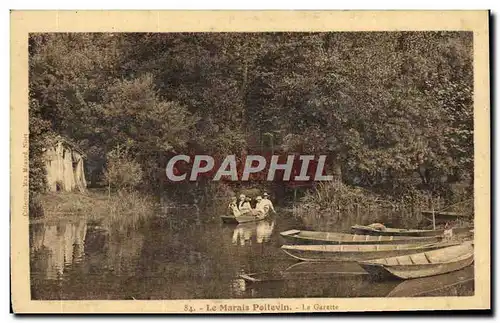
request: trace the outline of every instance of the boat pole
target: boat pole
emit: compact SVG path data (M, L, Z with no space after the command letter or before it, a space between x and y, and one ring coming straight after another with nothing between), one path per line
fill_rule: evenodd
M431 197L431 206L432 214L433 226L433 230L436 230L436 225L435 216L434 205L432 195Z

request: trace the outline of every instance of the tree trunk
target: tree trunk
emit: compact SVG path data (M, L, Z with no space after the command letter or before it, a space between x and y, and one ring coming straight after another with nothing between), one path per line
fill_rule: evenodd
M342 173L341 162L340 158L338 154L330 154L329 156L331 168L331 173L335 182L341 183L342 181Z

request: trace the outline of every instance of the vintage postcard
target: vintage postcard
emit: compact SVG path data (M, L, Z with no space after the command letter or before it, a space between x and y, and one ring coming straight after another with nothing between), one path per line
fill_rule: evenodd
M208 314L490 309L490 192L489 13L485 11L11 11L11 257L12 305L15 313L181 313Z

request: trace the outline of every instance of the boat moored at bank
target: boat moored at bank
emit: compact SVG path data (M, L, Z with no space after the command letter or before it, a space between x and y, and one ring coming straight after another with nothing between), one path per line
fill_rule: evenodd
M440 242L443 238L441 236L421 237L380 236L351 234L334 232L326 232L299 230L294 229L279 233L283 238L288 241L295 244L365 244L412 244L423 243L427 244Z

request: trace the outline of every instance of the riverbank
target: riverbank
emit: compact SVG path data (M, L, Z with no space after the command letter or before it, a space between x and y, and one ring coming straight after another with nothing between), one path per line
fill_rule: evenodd
M333 223L344 221L346 217L353 219L359 219L362 214L365 218L365 223L356 223L366 225L373 223L383 223L387 221L389 225L408 228L429 228L432 224L427 217L423 215L421 211L436 210L451 210L468 216L455 220L451 219L438 224L439 228L447 222L453 226L473 226L473 213L472 203L456 203L452 205L446 205L443 199L435 198L427 193L415 189L402 196L398 197L378 194L362 188L339 183L332 182L330 183L322 183L313 191L309 191L293 209L294 216L300 218L309 223L320 223L324 222ZM462 202L473 202L473 198Z
M91 189L84 193L72 192L48 192L39 196L44 216L38 218L30 219L30 223L61 220L79 217L84 217L91 221L104 225L121 229L129 227L134 227L141 223L143 218L147 218L153 215L158 206L156 201L152 198L141 193L132 191L121 191L108 194L106 190L98 189Z
M46 219L63 218L67 216L85 216L94 212L101 213L106 212L109 197L102 192L89 190L85 193L73 192L48 192L40 195L39 197L43 210L44 214L43 218Z

